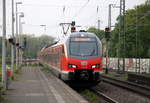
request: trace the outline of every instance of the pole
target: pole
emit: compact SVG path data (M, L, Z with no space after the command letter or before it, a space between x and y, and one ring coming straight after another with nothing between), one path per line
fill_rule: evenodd
M21 21L20 30L20 34L23 34L23 23ZM23 51L21 49L21 66L23 62ZM23 42L22 44L23 40L21 37L21 44L23 47Z
M39 25L44 28L44 32L43 35L45 33L46 35L46 25Z
M7 78L6 73L6 0L3 0L3 7L2 5L3 11L3 26L2 31L3 35L2 42L2 82L5 90L6 88L6 82Z
M124 73L125 69L125 0L120 0L120 22L119 37L119 50L118 51L119 53L118 58L119 56L118 61L118 68L119 66L118 70L120 70L120 60L119 60L121 56L123 59L123 66L122 70ZM121 53L119 52L122 52L122 56L120 55ZM124 48L121 48L122 47Z
M136 9L136 70L135 70L137 74L137 67L138 69L137 62L137 56L138 52L137 48L138 48L137 44L138 36L137 38L138 34L138 12ZM137 7L135 8L137 9Z
M108 20L108 26L110 29L111 31L111 8L113 4L109 4L109 8L108 15L109 13ZM110 38L110 53L108 53L109 56L111 56L112 52L112 38ZM111 34L110 33L110 35L111 35ZM108 45L109 45L109 44L108 43ZM109 51L108 50L108 52L109 52ZM111 55L109 55L109 54L110 54Z
M108 53L109 49L108 46L109 48L109 42L110 41L106 40L106 74L108 74L108 64L109 52ZM109 9L108 13L109 11L108 15L109 13L108 20L108 29L109 27L111 31L111 5L113 4L109 4Z
M108 74L108 61L107 63L108 59L108 41L106 41L106 72L104 73Z
M18 4L22 4L22 2L16 2L16 43L20 43L19 42L18 38L19 40L18 33L18 6L17 8ZM16 45L16 69L18 69L19 61L19 49Z
M18 38L19 44L21 47L21 16L19 14L19 33ZM21 50L19 48L19 68L21 64Z
M16 43L18 43L18 15L17 2L16 3ZM16 45L16 71L18 68L18 47Z
M11 45L11 71L12 71L12 74L14 70L14 57L15 55L14 55L14 45ZM12 37L14 39L14 0L12 0ZM13 75L13 74L12 75Z
M25 16L24 15L22 12L19 16L19 43L21 47L22 45L22 41L21 37L22 31L22 27L21 18ZM22 61L22 50L20 48L19 53L19 63L21 67Z
M100 19L98 19L98 28L100 31Z
M111 8L112 4L109 4L109 9L108 13L109 12L108 22L108 26L111 30Z
M46 33L46 26L45 24L44 29L45 35Z
M123 27L123 72L125 72L125 63L126 51L125 46L126 42L125 44L126 39L125 30L125 0L123 0L123 25L122 23Z
M121 20L122 16L121 18L122 14L121 15L122 7L122 0L120 0L120 12L119 25L120 26L119 30L118 43L119 41L118 52L118 72L120 72L120 46L121 48L120 42L121 30L121 23L122 21Z

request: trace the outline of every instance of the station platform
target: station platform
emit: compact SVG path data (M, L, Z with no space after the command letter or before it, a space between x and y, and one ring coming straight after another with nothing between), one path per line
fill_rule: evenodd
M77 93L73 90L67 85L57 78L51 74L42 72L41 69L41 67L23 67L21 70L20 76L19 76L17 81L12 82L10 86L9 85L9 89L6 93L6 97L4 103L87 103L89 102L84 99Z

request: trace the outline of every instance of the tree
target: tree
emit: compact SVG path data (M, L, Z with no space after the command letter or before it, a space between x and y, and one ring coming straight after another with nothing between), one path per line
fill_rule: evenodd
M53 42L54 38L50 36L46 35L43 35L39 37L35 37L32 35L23 35L22 38L26 37L27 43L27 45L24 51L24 56L27 58L36 58L38 53L44 46L49 44Z
M104 37L104 31L102 30L97 29L93 27L90 28L86 31L91 32L97 35L101 41Z
M125 25L126 33L125 31L126 37L125 41L126 49L126 57L132 57L130 58L136 57L140 57L145 58L149 57L148 54L149 54L148 51L150 48L149 44L150 44L150 26L150 4L146 3L144 4L139 5L133 9L130 9L126 11L125 20ZM117 19L118 22L117 22L113 31L113 56L117 56L117 49L119 45L118 39L119 35L119 16Z

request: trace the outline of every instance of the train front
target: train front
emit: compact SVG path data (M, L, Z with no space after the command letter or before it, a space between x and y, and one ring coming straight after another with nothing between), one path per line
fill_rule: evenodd
M66 59L63 59L65 68L66 69L64 73L62 73L62 78L67 79L65 80L76 81L86 81L90 82L97 83L101 80L101 76L100 74L102 71L102 46L100 41L96 35L91 33L83 32L78 32L71 34L66 41L65 45L66 47L67 54Z

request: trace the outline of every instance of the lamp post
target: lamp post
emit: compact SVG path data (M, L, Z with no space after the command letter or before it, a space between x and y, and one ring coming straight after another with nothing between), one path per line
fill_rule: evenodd
M11 68L12 74L14 70L14 56L15 58L14 50L14 46L15 45L11 44ZM14 0L12 0L12 37L14 40ZM13 77L13 73L12 75Z
M23 37L21 40L22 41L21 44L23 48L21 54L22 52L21 57L21 65L23 62L23 53L24 53L23 49L27 48L26 47L24 44L25 40ZM23 34L23 24L25 24L25 22L21 22L20 29L20 33Z
M24 20L22 23L21 21L20 30L21 34L23 34L23 24L25 24Z
M2 82L5 89L6 89L6 78L7 80L6 73L6 41L5 43L6 39L6 0L4 0L2 1L3 15L3 21L2 19L3 23L2 34L3 34L2 43Z
M41 25L39 26L44 27L44 33L46 33L46 25Z
M19 41L20 47L22 47L22 42L21 38L22 30L21 31L22 27L21 22L21 18L25 17L24 16L24 13L22 12L20 12L19 19L19 39L18 37ZM19 53L19 63L21 66L22 62L22 50L20 48Z
M23 3L21 2L16 2L16 43L18 43L18 5ZM18 69L18 54L19 50L18 52L18 47L16 45L16 69Z

